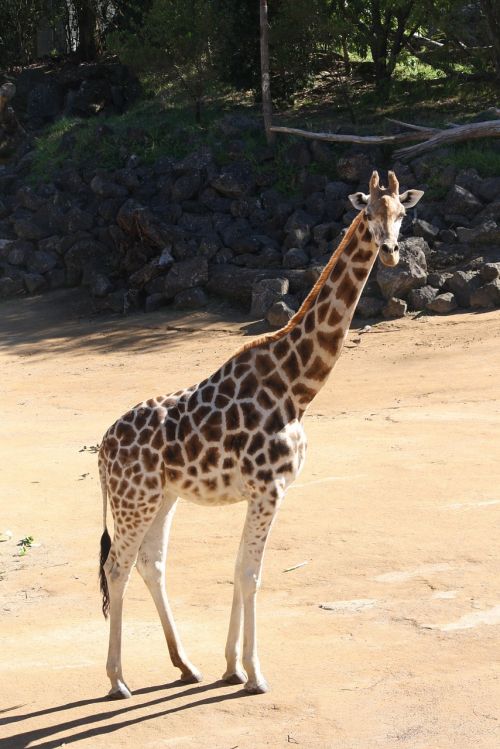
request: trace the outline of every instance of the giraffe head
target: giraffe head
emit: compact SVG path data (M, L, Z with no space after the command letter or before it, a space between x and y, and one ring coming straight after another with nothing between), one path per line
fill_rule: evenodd
M402 194L399 193L399 183L394 172L388 171L388 188L381 187L378 172L374 171L369 183L370 195L359 192L350 195L349 199L355 208L363 211L368 221L370 232L378 247L380 259L384 265L395 266L399 261L398 237L402 221L407 209L413 207L423 196L423 191L412 189L408 190Z

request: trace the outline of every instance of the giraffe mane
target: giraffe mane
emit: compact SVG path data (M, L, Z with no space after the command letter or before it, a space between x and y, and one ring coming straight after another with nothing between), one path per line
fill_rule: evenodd
M339 245L332 255L312 288L297 312L293 316L285 326L278 330L264 335L256 340L253 340L245 344L233 354L230 358L231 359L248 350L278 340L292 330L296 325L300 323L309 309L310 309L342 253L354 234L363 217L363 211L360 211L351 223Z

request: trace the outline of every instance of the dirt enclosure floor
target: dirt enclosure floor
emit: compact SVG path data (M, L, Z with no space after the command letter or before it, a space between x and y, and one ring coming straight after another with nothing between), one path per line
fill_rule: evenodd
M500 312L380 323L367 332L353 330L339 364L305 419L310 443L305 470L286 498L270 537L258 607L260 657L272 690L263 696L246 696L240 687L223 685L224 647L232 594L232 570L245 508L241 505L208 509L180 502L173 527L169 560L169 591L178 625L191 660L204 672L203 684L182 685L169 661L158 618L142 580L133 573L125 604L124 674L134 694L130 701L106 701L107 625L101 615L96 573L101 521L101 498L93 448L111 422L137 401L199 381L232 353L256 328L214 313L177 317L164 313L126 318L86 318L60 294L3 304L0 310L1 471L0 532L12 531L12 539L0 543L0 748L79 746L97 749L103 747L244 749L297 746L326 749L497 749L500 745L500 392ZM22 557L17 542L29 535L35 540Z

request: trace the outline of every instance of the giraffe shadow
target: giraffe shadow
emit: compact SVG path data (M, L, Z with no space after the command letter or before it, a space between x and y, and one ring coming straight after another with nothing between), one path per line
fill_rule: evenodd
M22 732L0 739L0 749L25 749L36 741L37 749L55 749L63 744L68 744L113 733L125 728L187 710L249 696L242 688L234 692L196 698L206 692L229 686L224 682L218 680L212 683L200 685L165 695L148 701L135 704L133 697L171 689L183 685L180 681L135 690L132 700L115 702L106 697L75 701L54 706L42 710L0 719L0 727L34 718L92 705L108 705L108 709L51 725ZM156 711L130 717L135 711L153 708L186 696L194 698L189 702ZM54 738L57 733L72 731L70 734ZM115 719L126 715L128 719L119 721Z

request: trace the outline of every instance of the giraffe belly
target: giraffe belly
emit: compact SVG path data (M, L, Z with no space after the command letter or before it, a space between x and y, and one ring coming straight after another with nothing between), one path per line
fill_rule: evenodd
M249 496L248 489L235 470L230 474L213 471L195 479L189 473L189 465L186 472L173 480L168 479L164 490L175 493L187 501L202 505L212 506L232 504L247 500ZM167 477L169 472L167 468Z

